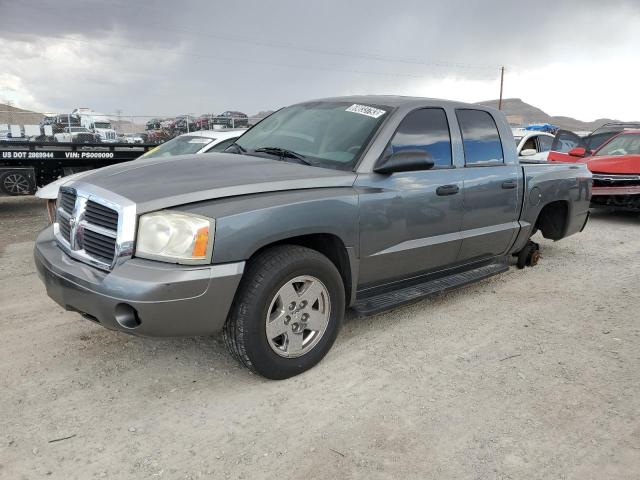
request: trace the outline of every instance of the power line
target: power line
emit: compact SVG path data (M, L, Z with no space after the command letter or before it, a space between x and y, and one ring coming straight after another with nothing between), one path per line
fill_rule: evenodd
M392 62L426 66L450 68L489 69L499 69L501 65L493 64L478 64L457 62L439 61L425 61L420 59L414 58L392 56L361 52L355 52L332 50L313 46L307 46L288 43L252 39L252 38L235 34L213 34L186 28L172 27L161 25L156 25L156 29L178 31L194 35L214 38L227 41L231 39L237 42L286 49L290 49L336 56L359 58L381 61ZM149 24L143 24L141 28L154 28Z
M148 52L154 52L158 50L164 51L168 54L183 57L189 57L239 63L251 63L277 67L308 70L311 69L337 72L390 77L425 78L432 78L427 75L423 74L401 73L348 69L332 67L326 67L313 64L299 65L301 64L288 64L263 60L251 59L235 57L230 57L206 55L183 52L177 52L168 48L157 46L153 48L137 46L138 45L125 45L109 43L102 41L94 41L58 35L47 34L38 36L40 39L44 37L60 39L66 41L82 43L95 46L97 44L125 50L138 50Z

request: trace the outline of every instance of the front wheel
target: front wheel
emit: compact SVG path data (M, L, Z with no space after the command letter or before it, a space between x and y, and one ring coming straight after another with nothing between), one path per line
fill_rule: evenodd
M324 357L334 343L344 317L345 305L345 292L340 274L333 263L319 252L303 247L291 245L282 245L264 251L249 263L223 331L225 342L232 354L248 368L270 379L285 379L310 369Z

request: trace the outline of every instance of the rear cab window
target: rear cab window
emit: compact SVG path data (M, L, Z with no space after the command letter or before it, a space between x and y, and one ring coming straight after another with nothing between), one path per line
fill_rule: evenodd
M452 168L452 158L451 139L446 114L442 108L423 108L409 113L402 121L390 142L389 147L393 153L405 150L423 150L434 162L434 168Z
M456 109L456 115L461 132L465 159L465 166L483 166L504 165L504 157L502 145L496 122L490 113L482 110L466 109Z

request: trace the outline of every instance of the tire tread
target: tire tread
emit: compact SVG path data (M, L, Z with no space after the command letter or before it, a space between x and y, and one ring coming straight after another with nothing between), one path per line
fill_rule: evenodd
M329 259L317 251L297 245L283 244L268 249L261 252L249 262L242 279L228 317L223 328L223 336L225 344L233 357L254 373L259 373L247 353L247 337L246 333L249 307L253 304L268 280L267 273L279 269L288 264L307 259L314 259L331 263Z

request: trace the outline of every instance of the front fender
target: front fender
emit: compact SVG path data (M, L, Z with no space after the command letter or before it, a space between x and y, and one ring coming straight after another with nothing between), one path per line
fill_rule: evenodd
M338 188L323 188L273 192L227 198L180 207L177 209L217 219L213 256L213 263L223 263L247 260L257 251L266 246L289 238L314 234L330 234L339 238L347 248L351 247L357 256L357 237L358 197L352 186Z

